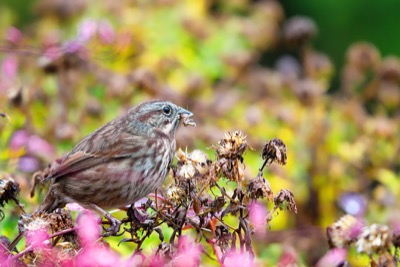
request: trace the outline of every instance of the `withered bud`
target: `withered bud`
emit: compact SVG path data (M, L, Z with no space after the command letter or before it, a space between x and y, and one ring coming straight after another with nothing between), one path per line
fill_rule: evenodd
M274 203L275 207L279 207L280 210L285 210L294 211L296 214L297 212L297 207L295 202L293 193L289 190L285 189L283 189L275 196L274 201Z
M220 140L216 146L212 146L217 149L216 150L218 158L237 159L242 159L242 156L248 146L246 139L246 136L241 133L243 132L238 131L232 132L234 133L229 132L225 134L225 138Z
M392 236L392 242L395 247L396 248L400 247L400 232L398 229L396 232L395 230Z
M20 190L19 185L19 184L15 182L13 178L9 176L6 176L2 179L0 179L0 207L4 207L5 203L8 203L9 200L14 200L18 205L19 203L17 197L18 194ZM0 221L4 218L4 214L1 209L0 212Z
M264 198L268 197L268 201L273 199L273 193L269 183L265 178L260 175L259 176L251 180L247 186L247 193L249 197L249 198L253 199Z
M391 241L392 236L388 227L385 225L372 224L372 225L363 228L361 233L356 242L357 252L364 252L370 255L374 253L378 253L383 252L389 250L392 243L392 239Z
M210 169L210 166L211 162L208 158L206 154L200 150L194 150L190 155L190 157L189 157L198 173L202 174L203 175L208 173Z
M287 161L287 151L286 146L283 141L277 138L273 138L272 140L266 142L263 148L262 154L262 158L266 161L267 165L269 163L275 162L282 165L286 165Z
M220 247L222 252L224 253L225 252L229 249L229 245L232 238L232 234L230 233L228 228L224 225L219 225L215 227L217 228L216 229L214 235L215 240L216 238L216 244Z
M396 83L400 82L400 59L394 56L390 56L386 58L385 58L382 63L379 70L380 78L385 81L389 82Z
M211 211L215 213L221 211L221 210L224 206L226 202L224 197L222 196L217 197L214 201L212 201L210 205Z
M168 187L166 191L165 196L166 200L176 205L182 203L186 198L186 194L184 190L177 186L173 185L169 187Z
M314 21L307 17L299 16L291 18L285 22L283 29L283 37L286 42L290 45L301 45L307 42L317 34L317 27Z
M56 210L48 215L48 221L50 222L50 226L53 233L55 233L63 230L70 229L74 227L74 223L72 218L69 212L65 209L56 209Z
M348 50L347 53L347 62L349 66L353 67L359 71L364 72L376 68L380 62L381 58L380 53L376 47L369 43L362 42L353 44Z
M351 215L345 215L338 220L327 228L327 235L328 241L330 248L346 248L355 241L361 231L363 225L358 219Z
M178 179L182 180L186 180L191 178L195 176L196 170L191 161L187 161L183 164L178 164L176 174Z

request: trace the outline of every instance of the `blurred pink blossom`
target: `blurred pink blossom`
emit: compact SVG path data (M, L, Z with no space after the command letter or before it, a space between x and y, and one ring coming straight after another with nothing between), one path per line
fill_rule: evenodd
M97 244L97 245L85 247L79 255L75 259L75 266L100 266L108 267L113 266L123 266L123 262L117 253L113 251L109 248L102 245Z
M254 201L248 206L249 210L249 218L250 222L253 226L257 233L257 235L264 235L266 232L266 225L267 211L265 207L261 204Z
M18 62L16 57L12 55L7 55L3 60L1 67L1 74L2 78L4 78L11 82L15 80L18 68Z
M84 42L88 41L96 34L98 25L96 21L92 19L84 19L86 20L82 21L78 27L78 39Z
M104 43L108 44L112 43L115 39L115 32L113 27L108 20L101 20L98 24L98 33L101 39Z
M98 217L94 215L91 211L87 210L84 210L84 211L80 213L78 218L77 220L79 228L78 229L78 234L81 242L84 247L92 244L98 240L101 234L101 226L99 225L99 221Z
M66 204L67 209L71 211L81 211L85 210L84 208L77 203L70 203Z
M53 146L43 139L36 135L33 135L29 137L27 145L27 149L30 153L48 158L49 159L53 158L54 156L54 150Z
M8 28L6 33L5 40L13 44L17 44L22 38L22 34L20 30L15 27L12 27Z
M39 249L47 247L50 244L48 240L49 236L46 228L40 228L42 229L38 229L29 231L26 232L26 243L34 249Z
M192 267L199 266L200 264L200 259L201 253L202 251L201 246L190 240L188 236L181 236L178 241L178 249L176 257L171 262L172 266L181 267Z
M343 248L336 248L329 251L317 262L316 267L331 267L342 266L342 264L346 261L347 255L347 250Z
M254 265L253 259L251 255L247 252L243 253L237 252L230 252L226 257L223 264L224 267L253 267Z
M19 130L15 132L14 132L13 136L12 136L10 141L9 148L13 150L17 150L22 148L25 147L28 142L29 138L29 134L24 130Z

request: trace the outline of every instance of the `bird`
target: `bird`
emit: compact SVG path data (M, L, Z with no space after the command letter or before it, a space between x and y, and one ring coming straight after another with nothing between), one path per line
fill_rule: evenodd
M162 185L169 171L176 148L176 131L181 121L186 126L196 126L191 112L170 102L157 100L142 103L132 108L125 113L99 128L84 138L64 157L51 163L43 173L43 182L51 181L47 194L36 212L50 213L59 208L63 208L67 203L77 203L84 208L97 212L106 218L110 222L110 227L105 229L105 237L119 232L121 222L109 214L106 210L113 208L125 207L146 196Z

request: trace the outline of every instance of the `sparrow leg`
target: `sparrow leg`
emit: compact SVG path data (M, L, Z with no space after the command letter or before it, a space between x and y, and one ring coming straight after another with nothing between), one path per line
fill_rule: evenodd
M110 227L108 228L103 228L105 231L106 232L102 235L105 237L112 236L110 235L115 235L119 232L121 224L121 221L113 217L107 212L96 205L92 204L87 204L82 206L84 206L84 207L95 211L99 213L103 216L109 221L110 225Z

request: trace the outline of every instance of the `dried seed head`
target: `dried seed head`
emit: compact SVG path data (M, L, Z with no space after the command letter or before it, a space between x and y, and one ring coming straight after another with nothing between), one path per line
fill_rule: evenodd
M50 226L50 222L48 218L50 214L42 213L35 213L31 215L21 215L21 219L19 220L18 225L19 230L21 233L25 233L27 231L33 231L42 229L47 228Z
M184 190L177 186L173 185L169 187L168 187L166 191L166 195L165 196L166 200L176 205L177 205L183 202L186 198L186 194Z
M217 156L218 158L235 159L242 159L242 156L248 146L246 139L246 136L244 135L239 131L232 132L234 133L229 132L225 134L225 138L220 140L218 143L218 145L214 146L216 148Z
M381 56L378 50L373 44L367 43L362 42L354 44L348 49L347 54L347 61L348 65L352 67L361 72L364 72L369 70L374 69L378 66L381 60Z
M364 252L370 255L374 253L378 253L383 252L389 250L392 243L392 236L388 227L385 225L372 224L372 225L363 228L361 233L356 243L357 251L360 252Z
M268 197L268 201L273 199L273 193L268 181L264 178L261 176L259 176L251 180L247 186L247 194L251 199L264 198Z
M267 162L265 163L270 163L275 162L282 165L286 165L287 161L287 151L286 146L283 141L277 138L275 138L265 143L262 153L262 158Z
M345 215L337 221L327 228L327 234L329 246L332 248L345 248L355 241L357 237L361 231L363 225L359 220L351 215Z
M211 161L210 161L205 153L200 150L194 150L190 155L190 157L189 157L198 173L203 175L208 173L210 169L210 165Z
M274 203L275 207L280 209L281 210L286 210L293 211L296 213L297 213L297 209L293 194L290 190L284 189L283 189L275 196L274 201Z
M396 232L395 230L392 236L392 242L395 247L396 248L400 247L400 232L398 229Z
M195 175L196 171L195 167L193 166L192 162L188 161L187 161L183 164L178 165L176 174L178 179L183 180L191 179Z

